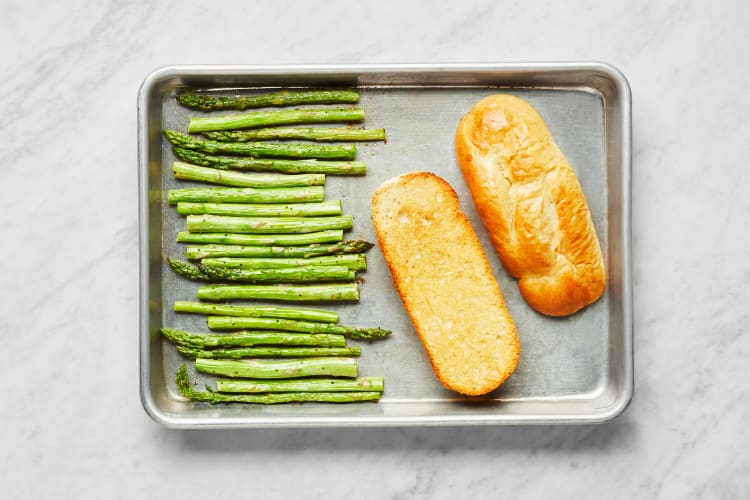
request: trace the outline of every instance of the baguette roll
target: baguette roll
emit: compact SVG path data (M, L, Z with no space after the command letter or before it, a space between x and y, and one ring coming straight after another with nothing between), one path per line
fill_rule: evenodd
M515 369L520 353L520 348L515 325L505 305L502 294L477 237L460 207L456 193L446 181L430 173L414 172L399 176L384 183L374 194L372 201L372 217L379 244L402 302L429 358L436 376L446 388L468 395L484 394L498 387Z
M458 163L494 247L508 272L517 279L520 293L530 306L541 313L551 316L569 315L594 302L603 294L606 286L606 276L603 257L586 200L575 173L553 139L547 126L537 111L522 99L506 94L496 94L479 101L461 120L457 128L455 145Z

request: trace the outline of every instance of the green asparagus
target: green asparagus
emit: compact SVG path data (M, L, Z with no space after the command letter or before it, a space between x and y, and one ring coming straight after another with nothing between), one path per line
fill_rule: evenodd
M161 332L166 338L175 343L186 346L199 348L222 347L245 347L274 345L279 346L332 347L344 347L346 343L345 336L338 334L291 333L283 331L240 331L229 334L202 334L189 332L172 328L161 328Z
M359 93L354 90L306 90L302 91L281 91L248 96L218 96L195 94L181 94L176 98L179 103L187 107L203 111L232 110L241 110L271 106L285 106L311 104L334 104L357 103L359 99Z
M250 283L298 283L332 281L354 281L356 272L344 266L306 266L279 268L247 269L216 267L198 264L198 268L213 281L224 281Z
M365 162L355 161L330 161L311 159L270 159L209 155L196 151L174 146L173 151L177 157L184 161L199 165L223 169L231 169L261 172L273 172L293 174L302 173L319 173L333 175L363 175L367 172Z
M196 370L207 373L232 377L271 379L281 379L314 376L346 377L353 378L357 377L357 358L343 357L311 357L307 358L276 360L254 360L250 359L236 360L231 360L196 358L195 363Z
M173 310L177 312L231 316L267 317L278 318L303 320L328 323L336 323L339 319L338 313L332 311L295 307L284 307L265 305L244 306L182 301L174 301Z
M352 240L340 243L324 244L315 244L303 246L255 246L211 244L199 246L188 246L185 250L186 258L193 260L209 257L302 257L306 258L325 255L337 255L351 253L361 253L367 251L374 244L361 240Z
M286 217L303 217L318 216L341 215L342 209L340 200L330 200L322 202L310 203L280 204L252 204L230 203L206 203L178 202L177 207L177 213L184 215L214 214L212 215L267 217L271 216Z
M366 258L364 254L347 254L343 255L324 256L308 258L212 258L202 259L201 263L205 265L217 267L236 268L250 269L265 268L296 267L309 265L320 266L330 265L339 266L345 266L352 270L361 271L366 269Z
M304 186L321 186L325 184L325 174L294 174L262 173L245 173L206 167L175 161L172 168L175 178L182 180L189 180L236 187L275 188L297 187Z
M233 143L203 140L175 131L165 130L164 134L173 145L187 149L191 149L210 154L230 154L254 157L309 158L335 160L354 160L356 156L356 146L351 144L341 145L325 145L302 143L261 142L243 143Z
M188 127L188 132L195 133L210 131L257 128L281 125L340 122L353 122L363 120L365 115L364 110L360 108L305 108L279 111L261 111L227 115L196 118L191 118Z
M211 280L212 278L210 275L203 272L197 267L185 262L180 261L171 257L167 257L167 262L177 274L192 280Z
M176 345L177 350L185 356L192 359L200 358L205 359L231 359L264 358L270 357L275 358L291 358L314 357L337 356L359 356L361 353L361 348L357 347L284 347L274 346L252 347L226 348L207 350L188 346Z
M280 268L245 269L237 269L222 267L217 267L200 264L196 266L168 257L168 262L175 272L189 279L209 281L226 281L252 283L299 283L321 281L351 281L355 279L355 272L345 266L304 266Z
M285 285L212 285L200 287L197 293L198 299L205 300L224 300L247 299L288 301L359 301L359 289L357 283L327 283L329 284Z
M379 328L361 328L328 323L322 323L274 318L246 317L208 316L207 321L208 327L212 330L268 329L282 331L304 332L314 334L336 334L358 339L368 339L384 337L392 332Z
M224 142L244 142L256 140L295 139L318 141L382 141L386 139L384 128L374 129L329 128L295 127L274 127L249 130L203 132L208 139Z
M270 404L301 402L317 402L340 403L380 400L381 392L377 391L343 392L322 392L318 393L306 392L292 392L257 394L227 394L215 392L197 391L190 386L186 365L181 365L176 374L176 384L179 391L184 397L197 401L207 402L211 404L237 402L241 403Z
M206 214L202 215L187 215L187 229L191 232L215 232L272 234L285 233L307 233L333 229L351 229L354 220L351 215L316 217L237 217Z
M216 381L216 388L217 392L240 393L296 392L327 392L350 391L377 391L382 392L384 388L384 381L382 377L359 377L353 380L329 378L263 380L253 379L246 380L238 379L220 379Z
M178 232L176 241L183 243L207 243L246 246L266 246L309 245L319 243L340 243L343 239L343 230L327 230L317 232L294 234L252 234L230 233L193 233L185 231ZM267 205L271 207L276 205Z
M240 203L285 203L318 202L325 200L324 186L307 186L305 187L279 188L270 189L254 188L211 187L201 188L189 188L173 189L168 191L168 203L173 204L180 202L214 202L219 203L223 202Z

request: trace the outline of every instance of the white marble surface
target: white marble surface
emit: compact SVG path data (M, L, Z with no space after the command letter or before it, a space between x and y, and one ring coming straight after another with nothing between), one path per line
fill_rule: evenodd
M295 3L289 2L142 2L66 2L1 2L0 7L0 214L1 254L0 317L2 401L0 405L0 495L4 498L170 498L208 498L232 495L282 498L464 498L748 498L750 494L750 331L750 169L747 164L750 147L750 5L746 2L467 2L370 2L368 9L348 1ZM158 66L181 63L290 63L493 62L587 59L607 61L621 68L632 83L634 108L633 243L635 292L636 395L625 415L604 426L185 432L164 430L147 417L138 399L137 300L136 94L143 77Z

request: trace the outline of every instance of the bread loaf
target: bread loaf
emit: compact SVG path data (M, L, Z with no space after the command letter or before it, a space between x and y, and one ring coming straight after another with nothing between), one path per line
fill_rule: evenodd
M597 300L605 289L606 281L603 257L587 203L575 173L554 141L548 128L539 113L524 100L510 95L500 94L481 99L461 120L457 129L455 145L458 163L472 194L473 200L499 256L509 273L518 280L520 292L529 305L541 313L552 316L568 315Z
M402 175L386 182L375 192L372 201L372 218L381 250L390 269L393 281L413 325L432 364L435 374L446 388L468 395L484 394L498 387L515 369L521 351L515 326L479 241L468 220L461 210L456 193L446 181L430 173L415 172Z

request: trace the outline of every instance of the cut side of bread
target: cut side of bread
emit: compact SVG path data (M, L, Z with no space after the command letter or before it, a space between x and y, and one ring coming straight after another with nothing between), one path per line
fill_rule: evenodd
M380 246L403 304L431 362L436 376L446 388L467 395L481 395L493 390L503 383L516 367L520 353L520 346L515 326L479 241L468 220L461 210L456 193L448 183L434 174L423 172L412 172L387 181L375 192L372 201L372 219Z
M606 286L606 276L603 257L586 199L574 171L554 141L547 126L537 111L526 101L508 94L497 94L480 100L460 121L456 134L457 160L494 247L508 272L518 280L520 292L529 305L541 313L552 316L569 315L594 302L603 294Z

